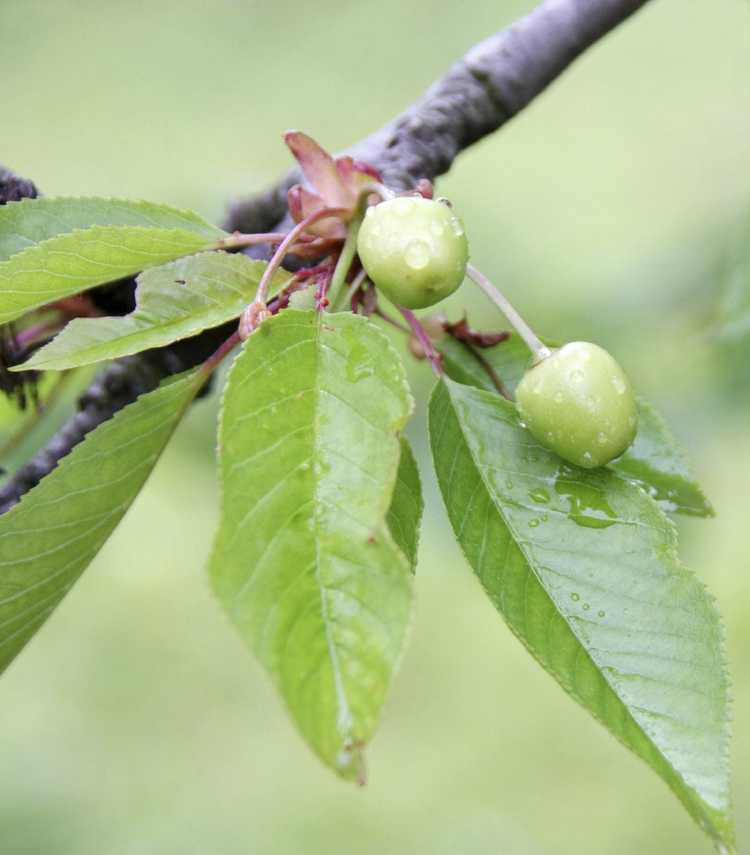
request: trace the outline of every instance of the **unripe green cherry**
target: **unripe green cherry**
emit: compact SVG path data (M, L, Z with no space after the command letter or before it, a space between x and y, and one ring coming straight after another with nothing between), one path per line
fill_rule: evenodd
M368 208L358 236L357 247L361 261L370 279L388 298L398 305L411 309L423 308L439 302L454 292L464 280L468 258L468 243L462 223L449 206L441 202L416 196L394 198Z
M571 342L556 350L529 369L517 387L516 396L519 414L533 436L543 445L570 463L586 468L602 466L619 456L631 445L637 432L638 416L633 390L622 368L607 351L594 344L586 342Z

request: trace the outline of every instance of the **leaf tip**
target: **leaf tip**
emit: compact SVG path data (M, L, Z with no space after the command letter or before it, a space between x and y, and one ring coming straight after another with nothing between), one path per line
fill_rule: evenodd
M367 768L364 749L366 745L362 740L355 741L347 740L335 758L335 769L338 774L345 779L353 782L360 787L365 787L368 782Z

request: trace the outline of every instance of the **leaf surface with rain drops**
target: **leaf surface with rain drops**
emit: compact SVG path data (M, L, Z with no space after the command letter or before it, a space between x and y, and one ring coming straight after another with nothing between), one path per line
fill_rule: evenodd
M734 833L730 810L728 755L728 681L722 647L722 631L715 605L697 578L679 562L674 525L643 490L611 469L583 470L567 465L540 445L520 425L515 407L498 395L446 379L437 384L430 406L430 438L438 481L456 537L487 594L515 634L565 690L600 721L619 740L644 760L665 782L717 846L732 849Z
M363 779L363 751L373 734L402 649L411 611L413 573L400 545L412 552L416 545L415 478L408 464L400 479L412 488L411 504L402 498L391 508L402 453L400 435L413 407L401 361L383 333L363 318L347 313L327 315L290 309L264 322L248 340L230 371L224 395L220 429L221 522L209 568L215 593L240 633L273 678L299 730L319 757L345 779Z

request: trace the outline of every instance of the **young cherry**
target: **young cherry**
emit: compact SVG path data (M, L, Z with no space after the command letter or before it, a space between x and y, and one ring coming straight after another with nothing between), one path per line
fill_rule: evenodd
M516 397L519 414L533 436L542 444L567 461L584 468L603 466L622 454L632 443L636 435L638 421L637 406L631 385L622 368L607 351L594 344L586 342L571 342L553 351L529 369L517 387Z
M394 303L408 309L416 309L431 306L452 294L461 284L465 275L469 252L464 226L448 205L442 202L417 196L405 196L386 200L368 209L358 234L357 249L363 266L372 282Z
M633 442L638 428L638 412L633 390L622 368L606 350L589 342L572 342L552 351L545 346L506 298L484 274L469 263L466 273L502 311L533 354L533 362L516 389L516 402L521 419L534 437L543 445L568 462L584 468L593 468L605 465L623 453Z

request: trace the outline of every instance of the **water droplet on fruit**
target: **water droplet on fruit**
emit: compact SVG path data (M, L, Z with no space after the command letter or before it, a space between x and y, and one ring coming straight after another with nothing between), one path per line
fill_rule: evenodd
M618 395L622 395L625 394L627 388L625 383L622 378L614 374L611 379L613 387L614 387Z
M582 457L583 461L588 464L592 462L593 461L593 457L591 453L587 451L582 455Z
M444 224L438 221L432 221L430 224L430 229L433 235L437 237L443 236L445 229Z
M411 268L415 270L420 270L424 268L428 265L430 257L430 249L426 242L419 240L413 240L406 246L405 256L406 264Z
M455 216L451 218L451 227L454 233L458 237L464 236L465 231L463 225L459 219Z
M574 369L570 372L569 377L570 381L575 382L580 382L585 378L582 370L578 369Z
M608 438L607 434L603 432L599 432L597 439L597 441L600 446L605 446L608 442Z

